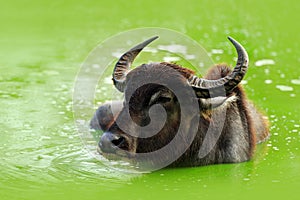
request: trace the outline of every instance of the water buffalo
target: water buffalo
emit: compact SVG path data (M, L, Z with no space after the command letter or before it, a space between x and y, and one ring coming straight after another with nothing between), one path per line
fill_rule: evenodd
M228 38L235 48L238 55L237 63L233 70L225 64L214 65L203 78L197 77L193 71L173 63L164 62L143 64L131 70L130 69L131 64L140 51L158 37L154 37L134 47L120 57L115 66L113 73L113 81L115 88L124 93L124 101L107 103L98 108L90 123L92 129L100 129L104 132L98 144L99 150L106 158L126 157L132 159L138 154L147 155L147 153L156 152L169 145L180 132L180 136L172 147L166 150L165 154L158 159L167 159L182 146L186 146L180 154L166 165L175 167L182 166L197 166L221 163L234 163L248 161L253 155L257 143L265 140L269 135L267 118L261 114L258 110L248 99L240 83L247 71L249 62L248 55L244 47L232 38ZM159 106L159 109L150 109L154 106ZM147 128L149 124L155 125Z

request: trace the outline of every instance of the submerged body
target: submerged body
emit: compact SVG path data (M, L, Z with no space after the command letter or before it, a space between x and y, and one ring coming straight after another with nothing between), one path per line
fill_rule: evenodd
M248 64L248 55L238 42L232 41L237 49L239 56L237 64L233 71L227 65L218 65L213 67L203 79L195 76L193 71L171 63L156 63L144 64L128 72L129 65L137 54L149 43L154 39L150 39L127 52L122 56L116 65L113 76L115 87L126 94L123 102L108 103L99 107L91 121L91 128L105 131L99 142L99 149L104 156L125 157L133 159L136 154L154 152L159 150L168 145L180 131L182 142L178 142L168 154L161 157L163 159L177 150L181 145L186 146L193 132L195 134L183 153L167 166L197 166L221 163L234 163L246 161L252 157L256 144L268 138L268 123L266 119L247 98L242 88L239 84L247 70ZM149 111L153 105L159 105L163 107L166 113L165 122L154 135L147 137L141 137L155 129L138 129L153 123L156 127L160 126L162 113L158 111L153 111L150 117ZM160 80L165 80L176 86L176 92L162 84L158 84ZM152 80L152 82L136 87L137 82L145 79ZM185 97L183 101L179 99L178 92ZM182 108L188 109L186 113ZM206 152L203 156L200 152Z

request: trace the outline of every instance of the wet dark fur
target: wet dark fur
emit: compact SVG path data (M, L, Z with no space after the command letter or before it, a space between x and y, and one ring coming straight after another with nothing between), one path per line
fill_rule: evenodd
M205 136L209 125L212 123L217 127L223 124L218 125L218 120L212 121L211 114L215 110L207 110L202 113L198 130L199 130L191 146L185 154L172 164L172 166L193 166L223 163L230 163L247 161L252 157L257 143L265 140L269 136L268 127L268 122L247 98L245 92L240 84L238 87L234 89L231 95L235 95L238 99L227 107L226 116L239 116L244 130L247 130L246 141L248 141L248 146L244 144L246 147L241 149L243 150L237 153L244 154L244 156L237 156L236 159L230 154L233 153L229 148L231 148L231 138L234 137L235 132L229 132L230 125L235 122L228 119L226 119L221 136L212 151L208 155L201 159L200 160L195 152L198 151L203 142ZM210 69L205 77L206 79L215 80L224 77L231 72L231 69L224 64L220 64Z

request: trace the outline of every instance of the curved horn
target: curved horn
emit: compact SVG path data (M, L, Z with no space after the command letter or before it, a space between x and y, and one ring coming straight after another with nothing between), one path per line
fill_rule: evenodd
M128 51L121 56L117 62L114 69L113 74L113 81L115 86L120 92L124 92L124 91L126 76L130 68L131 64L142 49L147 46L147 45L159 37L157 36L155 36L139 44Z
M236 49L238 56L237 62L236 65L231 74L217 80L209 80L200 78L194 75L191 76L188 80L189 83L193 88L196 92L197 97L202 98L209 98L219 96L224 96L224 88L227 95L229 93L240 83L247 71L249 62L248 55L246 51L241 44L237 42L237 41L230 37L228 37L228 38L232 44L233 44Z

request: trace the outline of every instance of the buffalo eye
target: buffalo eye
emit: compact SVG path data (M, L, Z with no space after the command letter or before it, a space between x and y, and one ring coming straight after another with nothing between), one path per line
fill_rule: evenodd
M155 104L162 104L170 102L172 99L171 95L168 93L163 92L159 91L160 92L154 93L151 97L151 98L149 102L149 106L151 106Z
M160 96L156 101L156 103L166 103L171 101L171 98L170 97L166 97Z

